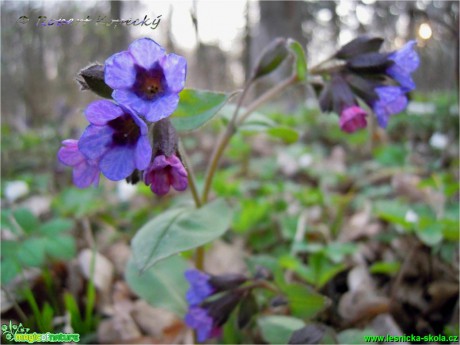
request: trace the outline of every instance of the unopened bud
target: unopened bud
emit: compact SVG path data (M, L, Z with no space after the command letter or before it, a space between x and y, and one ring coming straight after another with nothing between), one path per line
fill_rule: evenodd
M270 43L262 52L256 65L253 72L252 79L256 79L260 77L264 76L270 73L276 69L284 60L288 55L289 52L286 46L286 39L282 38L277 38Z
M157 154L162 154L168 157L171 156L177 152L177 135L175 129L168 118L164 118L154 124L153 129L153 148L154 156Z
M253 294L249 293L241 302L238 314L237 322L238 320L238 328L241 329L245 327L250 321L253 316L258 312L258 306Z
M211 276L209 283L217 290L215 291L222 291L234 289L247 281L247 279L244 275L240 274L227 274L223 275Z
M347 59L361 54L373 52L377 52L380 48L383 42L383 38L363 36L359 36L359 37L353 40L346 44L337 52L335 56L340 59Z
M82 90L90 90L102 97L107 98L111 98L112 93L113 89L106 84L104 80L104 65L99 64L95 63L86 67L80 71L77 81L80 85Z

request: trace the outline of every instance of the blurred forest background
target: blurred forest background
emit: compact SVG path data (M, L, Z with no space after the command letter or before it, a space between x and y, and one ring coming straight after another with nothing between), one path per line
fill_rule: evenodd
M405 112L392 118L387 132L372 128L350 135L340 132L337 115L321 114L310 88L296 87L259 112L254 129L273 121L296 129L300 135L297 143L281 143L242 131L233 138L213 185L214 196L225 197L236 210L231 231L209 251L207 270L214 273L242 272L258 264L287 270L289 279L305 282L334 303L317 320L337 330L338 343L362 342L362 334L442 333L458 335L458 149L459 1L345 1L135 1L1 1L2 320L26 320L34 331L62 330L62 323L85 336L84 342L191 342L191 336L179 319L146 304L131 292L124 279L124 266L130 251L129 242L136 230L160 212L191 197L188 192L157 199L147 187L102 181L99 189L78 190L71 185L71 169L60 165L55 157L63 138L78 138L88 123L82 113L89 103L98 98L88 91L82 92L75 79L79 71L93 61L103 62L114 53L126 49L135 38L151 37L170 51L187 57L188 65L186 87L228 92L241 88L261 50L275 37L292 37L303 44L310 67L333 54L337 48L361 34L376 35L385 39L383 50L391 51L402 47L408 40L416 39L421 65L413 75L417 87ZM222 122L214 121L206 127L183 138L196 171L199 188L203 183L204 170ZM162 16L158 28L95 24L97 16L107 19L152 19ZM261 322L261 335L226 331L223 342L271 342ZM101 264L97 268L96 301L89 283L89 248L97 248ZM279 70L265 78L250 92L252 98L290 72L287 62ZM39 15L49 19L92 18L93 22L60 26L36 26ZM312 279L313 256L320 267ZM296 244L300 237L316 248ZM24 294L17 292L25 281L29 289ZM72 321L56 318L67 313L72 315ZM31 20L27 23L17 22L24 15ZM17 223L24 228L16 234Z

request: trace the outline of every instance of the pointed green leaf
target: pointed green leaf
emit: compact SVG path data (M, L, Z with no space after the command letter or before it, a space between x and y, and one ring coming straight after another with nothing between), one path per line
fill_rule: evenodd
M134 260L137 266L141 270L145 270L154 265L159 261L175 254L201 246L221 236L229 227L232 217L232 211L223 199L218 199L198 209L191 207L183 207L166 211L150 221L141 228L134 237L132 241L132 247L134 255Z
M141 273L134 262L132 258L128 261L125 272L125 279L132 290L140 297L145 300L154 307L159 307L167 309L182 317L185 313L187 309L187 304L185 300L185 296L188 285L184 276L184 271L188 268L185 260L177 255L166 259Z
M180 100L177 108L170 118L173 125L178 132L189 131L199 128L214 117L217 113L225 104L233 94L219 93L214 92L190 89L185 89L180 94Z
M293 39L289 39L288 44L289 48L293 51L296 57L296 65L295 67L297 75L299 81L305 81L307 77L308 70L307 69L307 64L304 50L301 44Z
M289 306L291 310L292 315L303 318L310 318L325 308L329 304L329 300L324 296L315 292L307 286L305 286L298 284L290 284L282 287L282 291L287 297Z

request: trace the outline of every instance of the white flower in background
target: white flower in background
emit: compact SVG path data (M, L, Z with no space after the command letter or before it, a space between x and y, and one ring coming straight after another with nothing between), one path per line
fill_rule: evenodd
M434 113L436 110L436 105L432 103L424 102L418 102L412 101L408 104L407 111L410 114L419 115L430 114Z
M23 196L27 195L29 192L29 188L27 183L23 181L18 180L16 181L7 182L5 188L5 195L6 199L10 202L13 202Z
M418 218L418 214L411 209L410 209L406 212L405 219L406 221L410 223L414 223L418 222L419 216Z
M442 149L446 148L448 141L448 137L444 134L436 132L436 133L433 134L429 142L432 147L438 149L442 150Z
M313 161L313 156L310 154L306 153L299 157L299 163L300 167L305 168L309 167Z
M129 183L124 180L122 180L117 183L117 195L118 199L122 202L124 202L128 201L132 199L136 193L137 189L137 186Z

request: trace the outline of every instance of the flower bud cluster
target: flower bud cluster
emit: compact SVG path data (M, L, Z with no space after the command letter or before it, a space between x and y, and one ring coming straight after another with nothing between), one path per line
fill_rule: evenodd
M330 72L330 79L323 89L320 95L320 106L323 111L333 111L340 114L340 126L343 131L350 133L367 126L367 112L359 106L358 99L362 100L375 113L379 127L386 128L391 115L397 114L406 108L408 101L406 94L416 88L411 75L417 68L419 64L419 58L414 48L416 41L410 41L399 50L389 53L380 53L379 50L383 42L381 38L372 38L364 36L356 38L344 46L333 57L341 64Z

